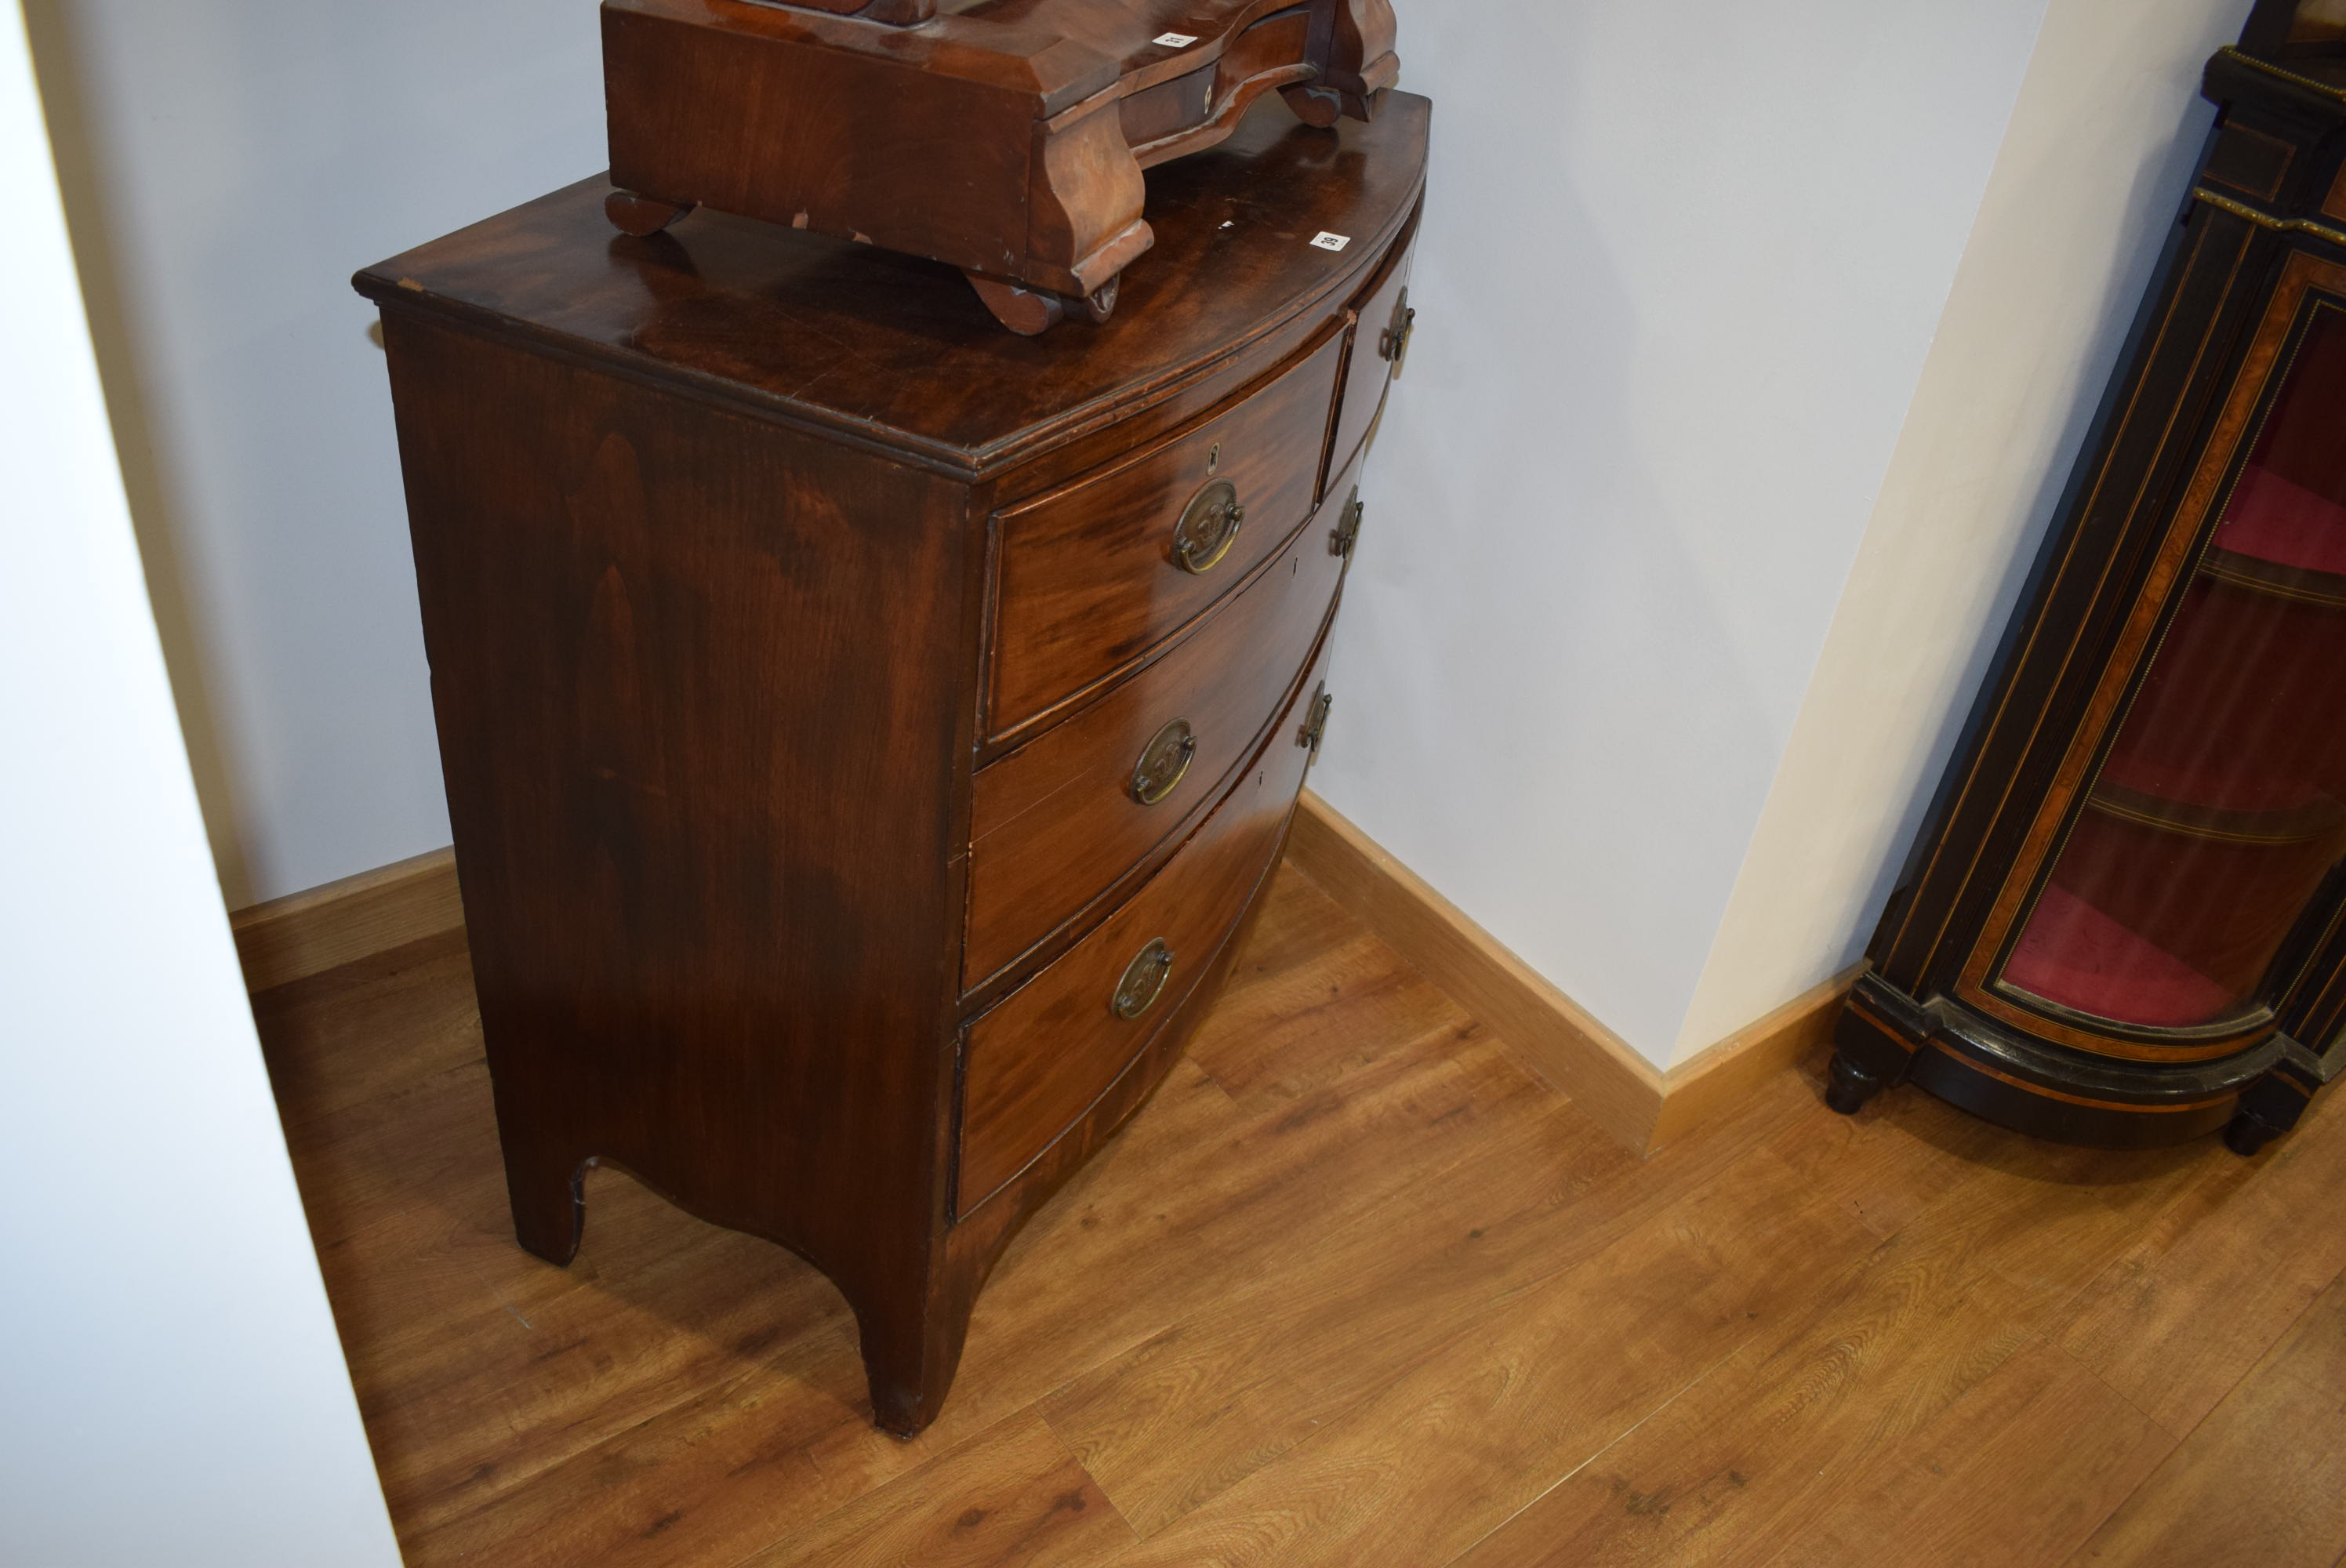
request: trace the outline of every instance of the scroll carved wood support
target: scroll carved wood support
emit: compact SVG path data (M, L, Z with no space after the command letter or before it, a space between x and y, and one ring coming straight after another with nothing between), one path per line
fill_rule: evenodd
M605 0L603 12L615 227L648 236L699 206L880 246L960 268L1003 324L1033 334L1073 314L1099 321L1114 309L1119 275L1153 246L1142 169L1225 140L1254 101L1276 89L1309 125L1371 119L1400 74L1391 0L1227 0L1199 5L1178 35L1158 32L1143 0L1038 0L1012 21L990 18L985 8L941 15L935 0Z
M1326 128L1342 115L1367 122L1373 117L1384 92L1398 81L1397 24L1389 0L1326 0L1314 14L1311 57L1320 73L1315 81L1281 89L1290 107L1305 122Z

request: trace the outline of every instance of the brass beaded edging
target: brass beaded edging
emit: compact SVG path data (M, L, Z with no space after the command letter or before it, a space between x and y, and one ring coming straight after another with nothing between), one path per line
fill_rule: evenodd
M2201 187L2195 187L2191 194L2194 200L2206 204L2268 229L2306 233L2337 245L2346 246L2346 231L2307 219L2279 219L2244 203L2218 195Z
M2226 46L2218 49L2218 55L2257 71L2340 102L2346 103L2346 89L2290 71L2280 66L2244 52L2235 46Z

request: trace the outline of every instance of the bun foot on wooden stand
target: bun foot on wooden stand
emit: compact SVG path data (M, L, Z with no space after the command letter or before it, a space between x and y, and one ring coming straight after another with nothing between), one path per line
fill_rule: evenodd
M1002 324L1021 336L1039 336L1065 319L1066 302L1058 294L968 272L969 281L987 308Z
M2243 1157L2253 1157L2271 1143L2294 1130L2301 1120L2314 1094L2332 1076L2336 1068L2290 1040L2284 1043L2289 1054L2280 1065L2242 1090L2234 1118L2226 1126L2222 1136L2228 1147Z
M1096 324L1107 321L1115 310L1120 290L1120 276L1110 280L1089 295L1072 299L1049 290L969 272L964 275L987 308L1004 326L1023 336L1039 336L1073 313Z
M692 210L696 203L666 201L624 189L615 189L605 199L605 211L610 222L622 232L637 238L647 238L662 231Z
M1825 1099L1831 1109L1844 1115L1854 1115L1876 1095L1888 1086L1884 1079L1856 1064L1845 1051L1837 1050L1831 1060Z
M1303 84L1280 87L1281 95L1291 110L1302 122L1316 128L1332 128L1342 116L1344 107L1341 97L1331 89Z
M1120 276L1114 278L1075 304L1073 308L1095 324L1103 324L1113 315L1120 292Z
M1364 123L1372 122L1385 105L1387 93L1382 90L1364 94L1341 92L1333 88L1308 84L1298 84L1279 89L1290 109L1304 124L1321 129L1332 128L1341 117L1349 117Z
M2243 1114L2235 1117L2225 1128L2222 1140L2232 1152L2244 1157L2254 1157L2285 1130L2273 1127L2250 1115Z

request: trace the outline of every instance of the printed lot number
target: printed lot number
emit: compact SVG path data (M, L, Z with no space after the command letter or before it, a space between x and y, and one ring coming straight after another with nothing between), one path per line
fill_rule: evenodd
M1153 41L1155 45L1169 48L1185 48L1198 42L1198 36L1171 32L1157 36Z
M1310 243L1314 247L1332 252L1341 252L1351 243L1351 237L1322 231L1316 236Z

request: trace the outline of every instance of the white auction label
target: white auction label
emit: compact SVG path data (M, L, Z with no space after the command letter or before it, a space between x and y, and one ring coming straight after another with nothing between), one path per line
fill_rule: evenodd
M1198 42L1198 36L1169 32L1153 39L1155 45L1170 48L1185 48Z
M1322 231L1310 242L1312 246L1332 252L1341 252L1351 243L1351 237Z

